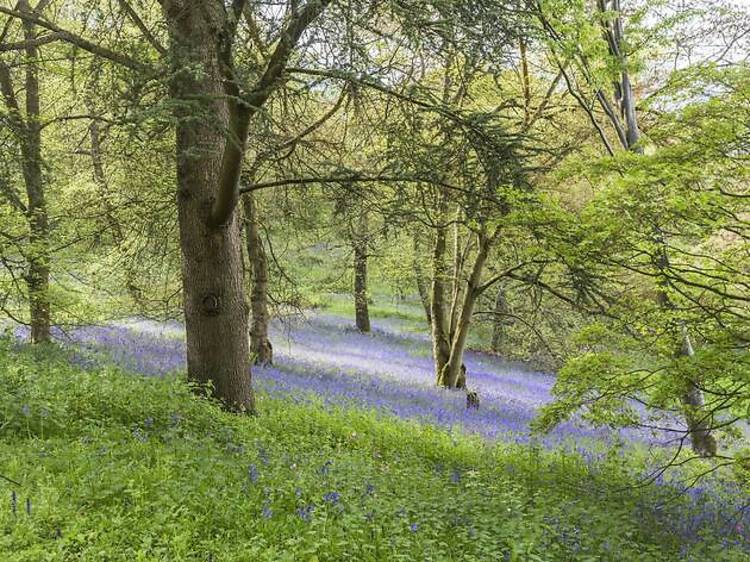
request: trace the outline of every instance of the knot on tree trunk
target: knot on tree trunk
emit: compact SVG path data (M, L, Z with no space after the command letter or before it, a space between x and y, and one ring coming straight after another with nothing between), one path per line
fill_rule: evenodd
M219 296L215 294L211 293L207 293L202 297L201 304L202 310L205 315L212 316L218 315L220 311L221 307L221 300Z

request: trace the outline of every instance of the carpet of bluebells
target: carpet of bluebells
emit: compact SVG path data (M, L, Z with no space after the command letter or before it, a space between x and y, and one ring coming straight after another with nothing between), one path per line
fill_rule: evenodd
M466 359L470 386L481 394L480 410L466 410L464 394L435 388L428 339L400 331L396 322L376 322L372 335L356 333L346 318L318 313L312 317L273 326L274 367L253 368L263 423L239 420L191 398L182 379L171 375L184 371L184 331L179 324L135 320L57 333L71 371L64 377L34 375L34 369L16 369L3 387L3 429L16 437L2 443L0 474L36 482L36 491L10 485L9 510L0 510L0 526L6 533L0 548L7 560L163 560L677 560L743 560L750 555L750 519L741 487L724 478L707 478L684 494L663 477L645 487L630 487L649 467L633 462L631 449L666 448L665 436L630 433L614 434L570 422L544 438L532 436L528 426L538 407L548 401L554 378L482 353L468 352ZM25 358L26 347L16 344L10 352ZM72 438L75 458L63 458ZM193 529L194 522L203 522L209 530ZM17 329L15 342L26 335Z
M350 320L335 315L317 314L310 317L276 324L272 332L275 363L273 367L254 367L254 385L272 395L302 401L315 397L330 405L368 408L405 419L415 419L448 429L481 435L486 438L527 443L532 442L529 425L539 407L550 400L554 377L505 362L501 358L484 353L468 351L465 358L470 388L479 392L482 407L478 410L466 410L465 394L435 387L429 341L421 335L401 332L396 321L375 321L372 334L362 334L352 327ZM81 364L96 364L102 357L129 371L149 375L162 375L185 369L184 331L179 324L139 320L99 327L88 327L58 334L59 341L78 350ZM617 432L570 422L557 427L550 435L538 439L546 446L569 445L584 450L592 449L581 445L627 440L658 447L669 442L669 436L647 433L637 434L631 430Z

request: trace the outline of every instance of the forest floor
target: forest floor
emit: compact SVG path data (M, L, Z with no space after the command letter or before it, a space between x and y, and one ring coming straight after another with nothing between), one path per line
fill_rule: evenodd
M184 381L184 332L180 324L135 320L75 330L61 337L62 349L34 350L10 340L0 341L0 473L16 481L0 484L10 491L8 504L0 510L0 560L72 560L502 560L525 561L662 560L745 561L750 550L749 519L732 481L706 480L686 494L662 478L651 484L641 481L650 468L647 453L664 447L658 436L635 434L616 435L571 423L542 438L531 434L528 425L539 406L549 401L554 378L476 351L466 355L470 386L481 394L480 410L466 410L464 394L434 387L428 338L405 328L402 319L375 319L373 334L359 334L341 314L321 312L273 326L274 366L253 369L260 415L249 419L223 413L208 400L195 400Z
M370 408L382 413L433 424L447 429L479 434L486 438L523 443L537 442L550 447L562 444L592 451L616 442L633 443L657 452L672 443L669 435L630 431L615 432L606 428L595 429L581 423L564 423L548 435L535 437L528 427L539 408L550 401L554 376L534 371L522 364L510 363L495 355L469 350L465 355L468 386L479 393L480 409L467 410L465 392L448 391L435 387L429 338L427 332L415 332L410 322L396 318L373 318L371 334L358 333L349 318L336 313L316 312L272 323L271 337L274 347L274 366L253 368L255 385L273 394L299 400L317 397L329 404ZM132 319L113 326L80 330L69 334L75 344L86 344L91 351L100 351L126 368L148 375L156 375L184 369L183 328L178 324Z

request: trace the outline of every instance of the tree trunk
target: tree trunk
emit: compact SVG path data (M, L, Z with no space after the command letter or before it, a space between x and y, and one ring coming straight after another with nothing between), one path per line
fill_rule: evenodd
M478 250L466 288L463 292L463 298L458 319L455 323L456 327L455 333L452 335L449 359L438 374L438 384L447 388L456 388L461 374L461 367L463 363L463 355L465 348L475 304L482 291L480 286L482 273L491 247L491 240L480 234L480 241Z
M505 289L501 285L498 289L494 305L493 314L493 331L491 345L492 350L496 352L499 351L503 343L507 321L505 315L508 311L508 305L505 293Z
M453 270L451 282L452 288L451 295L451 301L449 317L449 337L452 339L457 330L457 324L459 317L459 306L462 299L462 285L461 278L463 270L463 261L464 257L462 253L459 227L462 209L458 208L453 226Z
M685 389L681 397L684 413L693 451L699 456L708 457L716 455L717 449L717 442L711 431L712 416L705 410L704 397L702 392L694 380L686 380ZM688 334L683 330L683 340L679 355L687 357L693 357L694 353L691 340Z
M187 2L163 2L171 43L171 58L174 65L171 92L177 115L176 134L179 232L182 256L183 302L186 327L188 376L192 381L211 385L213 395L228 408L240 411L254 411L249 360L248 331L248 307L244 296L241 239L237 209L230 210L228 219L217 222L211 216L222 178L222 158L228 141L226 131L231 129L220 60L225 17L223 4L206 0Z
M626 53L624 43L624 30L620 0L598 0L598 9L602 14L610 12L617 14L613 19L607 16L603 31L611 55L617 59L621 66L620 82L615 84L615 97L619 105L620 113L625 122L624 127L617 115L608 115L618 134L624 148L638 154L643 154L644 150L640 143L641 134L639 129L634 91L628 70ZM685 390L679 398L684 410L694 452L701 456L713 455L716 451L716 440L711 434L707 420L710 416L705 411L703 394L699 387L699 381L689 380ZM659 247L659 254L655 264L657 271L662 275L669 267L669 259L667 240L659 227L654 229L654 240ZM675 307L666 290L665 281L659 289L657 298L659 306L667 311ZM692 356L693 349L687 329L683 329L681 346L676 355Z
M432 319L430 297L420 259L421 249L419 241L419 234L415 232L413 239L413 267L416 284L421 303L425 312L425 316L428 324L431 325Z
M244 193L243 199L245 218L246 245L252 276L252 287L250 295L250 305L252 316L250 330L250 349L256 364L267 365L272 363L272 346L268 336L268 332L270 316L268 310L268 262L262 238L259 231L259 222L255 200L253 193Z
M433 354L437 385L441 384L441 374L450 357L449 322L447 316L447 304L445 298L445 284L447 276L446 265L446 227L440 226L436 229L432 263L433 274L431 296L431 309Z
M356 327L360 332L367 333L371 332L368 304L367 275L368 245L368 226L367 215L365 211L361 211L360 214L358 227L353 237L354 261L354 284L355 318Z
M49 292L50 261L49 238L49 222L44 190L41 150L40 96L38 76L38 49L33 43L36 38L35 25L27 21L23 21L24 37L27 44L25 51L25 103L26 101L25 137L22 141L23 173L28 202L27 211L30 235L30 247L27 258L28 270L26 280L29 293L29 302L32 343L49 342L51 318ZM27 1L20 1L19 6L20 11L31 12L31 8Z

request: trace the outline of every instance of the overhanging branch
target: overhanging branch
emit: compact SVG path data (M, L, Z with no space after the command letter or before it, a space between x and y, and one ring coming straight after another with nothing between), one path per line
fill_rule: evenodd
M0 6L0 14L4 14L17 19L31 23L57 34L58 39L75 45L82 49L95 55L107 59L120 65L138 71L148 71L153 69L150 66L125 55L92 42L76 34L62 28L57 25L42 18L35 14L20 11L3 7Z

